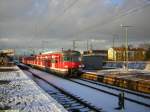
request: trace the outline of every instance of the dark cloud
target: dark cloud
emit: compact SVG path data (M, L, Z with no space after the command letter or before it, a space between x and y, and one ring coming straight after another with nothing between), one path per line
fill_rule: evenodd
M123 32L119 24L130 25L135 27L130 28L128 33L129 41L130 43L135 44L143 42L150 42L150 21L149 23L150 17L150 4L149 0L89 0L1 0L0 3L0 48L7 48L11 47L16 48L37 48L48 47L52 49L71 48L72 46L72 40L77 40L78 49L86 49L86 40L92 41L92 43L95 49L109 48L112 44L112 39L116 36L116 44L123 44L124 40L123 36Z

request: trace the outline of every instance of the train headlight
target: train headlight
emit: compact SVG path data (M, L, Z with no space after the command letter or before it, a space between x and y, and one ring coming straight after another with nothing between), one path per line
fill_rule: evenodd
M68 66L66 65L63 67L68 68Z
M82 64L83 65L79 65L79 68L83 68L86 67Z

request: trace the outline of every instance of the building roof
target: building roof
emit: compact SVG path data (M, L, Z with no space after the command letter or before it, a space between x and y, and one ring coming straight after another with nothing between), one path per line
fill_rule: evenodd
M129 51L147 51L143 48L128 48ZM127 49L124 47L115 47L111 48L114 49L116 51L125 51Z

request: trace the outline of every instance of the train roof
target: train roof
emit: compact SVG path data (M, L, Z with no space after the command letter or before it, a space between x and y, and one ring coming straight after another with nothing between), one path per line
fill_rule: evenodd
M80 55L80 52L79 51L71 50L65 50L61 51L54 51L50 52L52 51L48 52L45 52L40 55L53 54L61 54L66 55L70 54L74 55L72 54L76 55Z

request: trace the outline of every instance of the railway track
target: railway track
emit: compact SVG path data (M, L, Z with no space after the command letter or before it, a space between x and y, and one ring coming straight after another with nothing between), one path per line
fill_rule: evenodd
M46 91L48 90L45 91L49 94L61 104L70 112L102 112L104 111L100 108L98 108L85 101L79 97L74 95L63 89L58 87L58 86L55 85L42 78L38 76L34 73L30 72L32 71L26 71L30 73L39 80L44 81L41 83L45 83L42 85L48 85L50 90Z
M143 99L149 99L150 101L150 96L141 94L126 90L119 88L118 88L111 86L99 83L84 79L67 79L73 82L81 85L86 86L93 89L97 90L101 92L105 92L104 93L112 95L118 97L118 95L120 92L125 92L123 93L134 95L139 97ZM150 103L142 102L138 100L134 99L130 97L125 96L125 99L132 102L142 105L149 107L150 107ZM103 89L105 88L101 89L100 87L96 87L89 85L90 83L95 85L102 86L106 88L109 88L107 89ZM114 92L107 90L109 89L116 90ZM89 84L87 84L88 81ZM118 94L116 94L117 92Z
M93 84L94 84L106 87L112 89L125 92L127 93L136 95L141 97L150 99L150 95L148 95L141 93L136 92L129 90L117 87L106 84L98 82L93 81L91 80L80 78L80 80L92 83Z
M147 95L145 95L134 92L119 88L118 88L104 84L102 84L88 80L84 79L74 79L76 80L62 77L60 78L65 78L63 79L68 80L81 85L94 89L100 91L100 92L104 92L104 93L112 95L118 97L119 93L122 92L129 94L135 95L141 97L145 99L146 98L150 100L150 97ZM103 86L114 90L118 91L118 94L117 94L114 92L107 90L94 87L84 83L82 83L78 80L80 80L94 84L101 86ZM125 96L125 99L132 102L142 105L147 106L145 107L150 107L150 104L145 102L142 102L138 100ZM60 77L59 75L58 77Z
M127 100L131 102L145 106L149 108L150 106L150 105L149 101L150 101L149 98L150 100L149 96L149 95L142 94L134 92L127 90L126 90L119 88L104 84L96 83L98 82L93 82L89 80L81 79L75 79L63 78L65 79L69 81L71 81L78 84L91 88L99 91L113 96L118 97L118 93L113 92L111 91L107 91L110 89L115 90L121 92L125 92L125 94L131 94L147 100L149 100L148 103L147 101L143 102L142 103L142 99L141 101L137 98L127 97L129 96L125 95L125 100ZM93 84L94 84L98 86L102 86L107 88L107 90L103 89L100 89L96 87L94 87L90 85L83 83L80 82L82 81L87 82ZM97 109L100 110L101 112L101 109ZM62 78L64 77L60 77Z

